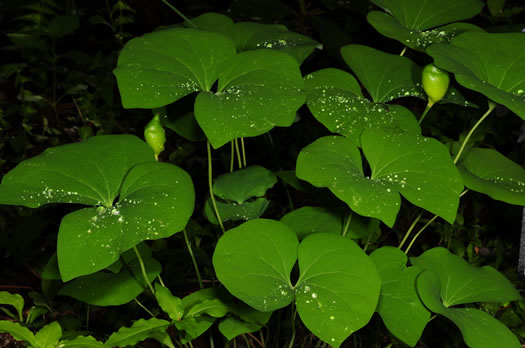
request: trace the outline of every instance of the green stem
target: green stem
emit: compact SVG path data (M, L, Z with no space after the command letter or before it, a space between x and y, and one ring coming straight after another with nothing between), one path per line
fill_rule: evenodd
M134 301L144 310L150 315L154 318L155 318L155 315L149 310L139 301L135 298Z
M158 278L158 279L162 287L166 288L166 287L159 273Z
M243 166L245 167L247 166L246 153L244 141L244 138L242 137L240 138L241 142L241 146L243 162Z
M211 147L209 141L207 141L207 145L208 165L208 179L209 191L212 204L218 221L221 229L223 233L225 233L225 229L220 216L213 191L212 176L212 164L211 151Z
M199 285L201 289L204 289L199 269L192 249L191 244L188 237L186 229L183 229L183 232L187 248L191 258L197 277Z
M235 148L237 155L238 165L240 170L242 167L242 163L240 151L237 137L234 141L235 143Z
M296 308L294 302L292 302L292 316L291 314L292 322L292 334L288 348L292 348L293 346L296 334L295 320L296 314Z
M235 159L235 145L233 140L231 141L231 145L230 168L230 173L233 172L234 165Z
M341 235L343 236L341 237L346 237L346 236L348 232L351 220L353 215L353 211L352 210L348 216L347 220Z
M400 250L408 238L415 226L422 216L423 214L423 212L421 212L416 218L411 225L405 234L404 238L403 238L398 247Z
M146 283L149 287L153 295L155 295L155 292L149 280L146 272L144 263L142 258L136 246L133 246L133 249L138 258L142 274Z
M434 104L433 104L429 102L428 103L421 117L418 122L420 124L421 124L423 120L431 108Z
M372 235L372 233L370 234L369 235L365 244L363 248L363 251L366 252L369 246Z
M183 20L194 28L197 28L197 26L181 12L175 7L172 5L166 0L160 0L180 16Z
M402 56L404 55L407 49L407 47L405 46L399 55Z
M467 135L462 144L459 151L456 156L454 160L455 165L458 161L468 141L472 135L473 133L482 122L485 118L487 118L489 114L493 111L496 106L496 104L490 100L488 102L488 108L486 112L485 113L472 128Z

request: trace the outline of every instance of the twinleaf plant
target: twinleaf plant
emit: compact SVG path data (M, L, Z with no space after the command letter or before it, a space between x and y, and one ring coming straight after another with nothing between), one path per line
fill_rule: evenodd
M296 348L308 338L318 346L341 347L381 320L387 329L389 344L414 346L425 340L424 329L443 316L452 322L470 347L521 347L518 337L497 318L480 309L480 303L517 301L522 298L512 283L492 266L477 267L441 245L417 244L418 238L438 217L453 226L464 195L473 190L512 205L525 205L525 170L493 148L472 147L472 136L498 104L510 109L510 117L525 117L525 35L516 33L489 34L471 24L458 22L478 15L484 4L477 0L422 2L403 0L378 0L366 19L378 32L403 44L401 55L354 43L340 48L344 69L327 66L302 76L301 67L322 44L279 25L234 21L226 16L212 12L129 40L121 51L114 72L124 108L152 109L153 118L143 121L145 142L133 135L98 135L78 143L53 147L21 163L4 176L0 185L0 204L36 207L57 203L72 205L57 229L56 253L46 265L43 277L61 282L58 294L95 306L118 306L135 300L151 317L141 317L107 337L80 336L63 342L60 324L53 322L34 333L24 326L22 297L0 292L0 304L16 308L11 321L0 321L0 332L7 332L34 347L66 346L132 346L149 337L168 347L185 346L203 334L218 343L216 327L226 342L238 340ZM273 128L285 133L307 116L326 134L297 149L292 175L286 175L277 162L255 163L245 144L264 138L271 145ZM181 231L201 290L176 296L162 280L163 266L155 257L156 245L150 241L166 239ZM474 104L459 93L458 86L467 95L477 92L488 110L453 144L427 130L424 120L431 106L450 103L475 113ZM170 137L190 142L202 152L208 171L203 177L193 178L165 154ZM290 191L312 193L318 204L294 204ZM286 340L271 339L275 321L286 330ZM395 247L384 241L393 229L403 230ZM214 239L208 255L199 245L206 238ZM158 306L150 310L138 300L143 296ZM206 182L204 187L196 198L193 182ZM208 269L205 280L200 270Z

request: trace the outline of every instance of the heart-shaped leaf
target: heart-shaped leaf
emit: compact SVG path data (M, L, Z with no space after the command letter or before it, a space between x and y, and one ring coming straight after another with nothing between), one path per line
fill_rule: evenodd
M262 311L271 311L284 307L292 302L293 296L293 288L290 281L290 273L297 259L297 248L299 243L295 234L285 225L276 221L264 219L258 219L249 221L225 233L218 242L213 255L213 264L218 278L228 291L256 309Z
M275 174L268 170L258 165L254 165L232 172L221 175L214 180L213 191L215 195L222 199L236 202L240 204L253 197L260 197L264 196L267 190L274 186L277 181Z
M360 136L364 130L386 128L393 132L409 132L420 135L421 130L413 114L407 109L398 105L389 105L371 102L362 96L358 83L351 74L337 69L330 68L317 71L304 77L308 96L307 104L314 117L332 132L346 136L354 142L357 146L361 146Z
M205 92L198 95L195 104L195 117L214 148L218 148L236 138L258 136L277 126L290 126L295 118L296 111L305 101L305 96L302 90L304 83L297 62L287 54L271 50L254 50L241 53L227 61L228 69L223 70L219 77L218 93Z
M412 257L410 260L412 264L431 271L436 274L440 283L440 296L445 307L450 307L456 305L477 302L499 302L516 300L522 298L512 284L500 273L490 266L485 266L481 268L477 268L473 266L460 257L453 254L444 248L437 247L428 250L418 257Z
M58 294L69 296L86 303L99 306L112 306L121 305L129 302L141 294L147 285L143 281L143 277L138 259L135 259L119 272L115 274L105 271L100 271L96 273L74 279L59 290ZM160 263L150 257L144 257L143 260L146 273L150 282L154 280L161 272L161 267Z
M117 68L114 70L122 99L123 106L127 108L151 108L160 107L171 103L186 95L198 91L209 91L221 72L225 67L224 62L236 54L235 46L233 40L223 35L211 32L184 28L159 30L131 40L125 45L119 56Z
M234 39L235 35L235 26L233 20L229 17L222 14L212 12L208 12L196 17L191 19L192 24L195 25L198 29L203 30L215 32L222 34L229 37L229 38ZM189 23L184 22L183 24L187 27L191 27Z
M519 33L492 34L480 32L466 32L454 38L450 45L444 44L437 44L427 48L427 53L433 57L436 65L441 68L454 73L457 81L465 87L474 90L483 94L493 101L505 106L525 120L525 50L521 49L525 46L525 37ZM487 51L487 47L492 48Z
M374 312L379 298L381 280L375 266L366 253L352 240L331 234L320 233L307 236L299 246L298 255L300 274L296 287L296 304L298 312L305 326L317 336L334 347L338 347L351 334L367 324Z
M119 346L126 346L135 345L135 344L153 336L157 332L163 332L170 324L168 321L154 318L148 319L140 319L136 321L129 327L122 327L116 332L111 335L105 343L108 347Z
M425 270L417 279L417 287L419 295L425 306L435 313L441 314L456 324L462 333L465 342L468 346L473 348L500 347L519 348L521 345L515 335L502 323L487 313L473 308L448 308L441 303L440 293L443 294L442 286L443 282L433 270Z
M359 149L347 139L339 136L328 136L319 139L302 150L297 160L296 172L298 177L305 180L318 187L327 187L339 198L349 205L351 209L361 215L378 218L391 227L394 223L400 207L400 193L412 203L442 217L451 223L454 221L459 201L459 195L463 187L460 175L454 165L446 148L436 140L411 134L390 134L389 132L366 130L361 137L363 151L373 173L369 178L364 176Z
M507 203L524 206L525 204L525 170L520 166L493 149L472 148L462 157L458 165L466 187L472 190L486 194L494 199L503 201Z
M244 221L255 219L261 217L269 206L270 201L265 198L258 198L253 201L248 201L241 204L233 202L226 202L216 201L216 205L222 222L231 220L233 221L246 220ZM204 208L204 213L207 219L212 223L217 225L218 223L212 201L209 197Z
M406 46L416 50L422 52L430 45L438 43L448 43L455 36L467 31L485 31L478 26L468 23L463 23L459 22L453 23L427 30L413 29L403 26L398 19L386 13L378 11L372 11L367 14L367 20L378 32L387 37L397 40Z
M404 0L371 0L371 2L387 11L400 22L401 26L411 29L416 29L423 30L449 23L471 18L480 12L484 5L480 0L468 0L458 1L454 0L430 1Z
M377 268L382 280L381 293L377 309L385 325L392 334L410 346L415 346L421 336L426 325L430 318L430 313L423 305L416 290L416 278L424 270L415 266L406 268L407 257L400 249L386 246L375 250L370 256Z
M66 281L78 276L92 273L108 266L118 259L119 254L145 240L151 240L168 237L184 228L193 211L195 197L191 178L185 171L171 164L156 162L148 162L133 167L121 184L118 202L111 207L85 208L66 215L60 224L57 246L57 252L60 270L63 280Z

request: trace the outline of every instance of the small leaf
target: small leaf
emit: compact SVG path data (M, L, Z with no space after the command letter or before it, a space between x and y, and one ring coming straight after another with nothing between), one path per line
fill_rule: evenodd
M149 320L141 319L134 322L130 328L122 327L116 332L111 335L105 343L108 346L126 346L133 345L146 339L152 337L155 333L164 331L171 324L167 321L154 318L147 319Z
M201 302L190 308L186 314L186 316L191 317L197 317L203 315L201 314L206 314L212 317L219 318L224 317L228 313L229 309L229 304L225 302L220 298L215 298L213 299L208 299Z
M58 16L52 19L49 23L47 27L48 32L50 37L54 40L71 33L76 30L79 26L79 17L73 16L69 16L66 15L62 16Z
M262 326L256 323L250 323L233 317L229 317L220 322L218 326L219 331L224 335L229 342L234 338L242 334L258 331Z
M264 198L259 198L252 202L248 201L241 204L238 204L234 202L228 203L217 201L216 203L222 222L232 220L230 221L250 220L258 218L262 216L270 203L270 201ZM212 203L210 198L207 199L204 211L206 218L212 223L217 225L218 223Z
M440 292L443 293L441 286L442 281L433 270L425 270L417 279L417 288L420 296L425 305L433 312L444 316L456 324L460 330L467 345L472 348L499 347L519 348L521 345L515 335L502 323L487 313L473 308L448 308L441 303Z
M343 230L343 224L345 217L341 214L333 210L322 207L314 207L306 206L292 211L283 216L280 221L293 230L296 234L298 239L301 240L311 234L318 233L326 233L341 234Z
M441 68L454 73L458 83L465 87L483 94L488 98L495 102L505 106L525 120L525 51L521 49L525 44L525 37L520 33L500 33L466 32L454 38L450 45L438 44L429 47L427 51L434 59L434 63ZM492 47L488 51L486 47Z
M18 294L12 294L8 292L4 291L0 291L0 305L12 305L17 310L19 317L19 321L23 322L23 314L24 300L22 296Z
M168 314L173 321L181 320L184 313L184 308L182 304L182 300L172 294L168 288L156 284L155 289L156 293L155 294L160 307Z
M36 343L34 335L30 330L22 326L18 323L7 321L2 320L0 323L0 333L8 333L12 335L15 340L23 341L28 342L31 346L36 346Z
M458 164L465 186L471 190L483 193L489 195L491 198L512 204L525 206L525 170L519 165L492 149L472 148L461 159Z
M298 241L294 233L285 225L277 221L262 219L249 221L228 231L219 239L213 255L213 263L217 277L230 293L260 311L271 311L287 306L293 300L293 291L290 282L290 273L296 261Z
M380 315L385 325L392 334L407 344L413 347L419 340L427 323L430 318L430 313L423 305L416 290L416 278L423 270L418 267L406 267L407 257L400 249L386 246L375 250L370 256L377 268L382 280L381 294L378 305L376 310Z
M192 17L191 21L197 28L201 30L210 31L222 34L234 40L235 34L235 28L233 20L227 16L217 13L212 12L208 12L193 18ZM187 27L192 28L189 23L184 22L183 24Z
M78 336L75 338L70 340L66 340L62 341L59 343L59 347L64 348L103 348L108 347L103 343L98 341L94 338L91 336Z
M210 317L206 315L201 315L203 316L185 318L180 321L175 321L174 324L177 329L181 332L181 343L185 344L197 338L209 329L213 325L217 318Z
M263 134L270 130L275 126L290 126L294 120L297 109L304 103L306 98L302 90L304 85L298 64L293 58L286 54L271 50L254 50L240 53L226 62L228 68L220 73L217 93L205 92L198 95L195 104L195 116L197 121L214 148L218 148L232 140L241 137L251 137Z
M274 186L277 181L275 174L268 170L258 165L253 165L245 168L221 175L215 179L213 186L213 191L215 195L222 199L236 202L240 204L253 197L260 197L264 196L267 190Z
M450 307L456 305L477 302L500 302L516 300L520 299L521 297L512 284L503 275L493 268L489 266L485 266L481 268L476 268L463 259L453 254L444 248L438 247L428 250L418 257L413 257L410 259L411 263L424 269L432 271L437 277L440 283L441 290L440 295L442 302L445 307Z
M301 319L307 328L319 338L335 347L339 347L342 342L354 332L367 324L374 313L379 297L381 280L375 266L370 259L356 243L346 238L330 234L318 233L306 237L299 246L298 253L300 275L296 287L296 306Z
M35 335L35 346L41 348L56 348L57 345L62 335L62 330L60 324L56 321L46 325L39 330Z

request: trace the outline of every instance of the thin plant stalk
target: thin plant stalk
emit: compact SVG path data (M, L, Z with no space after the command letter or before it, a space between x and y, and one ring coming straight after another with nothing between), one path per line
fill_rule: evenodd
M351 211L348 216L347 220L341 235L343 236L341 237L346 237L346 236L348 232L351 221L353 215L353 211Z
M133 249L136 255L140 265L141 271L145 281L153 295L155 295L155 292L149 280L146 272L144 263L142 258L136 246L133 246Z
M293 348L293 345L295 340L296 332L295 319L297 311L296 310L295 304L292 302L292 316L291 314L292 322L292 334L288 348Z
M433 105L434 104L428 103L421 117L418 122L420 124L421 124L423 120Z
M165 4L184 20L187 23L194 28L197 28L197 26L181 12L175 7L172 5L166 0L160 0Z
M155 316L148 308L143 305L140 301L135 298L134 300L139 306L140 307L144 310L150 315L154 318Z
M186 229L183 229L183 233L188 251L192 260L193 265L196 273L200 289L204 289L204 287L199 269L191 246Z
M401 249L411 233L414 228L419 220L420 220L423 214L423 210L416 218L412 223L411 225L405 234L404 237L397 248Z
M245 167L247 166L246 153L244 141L244 138L242 137L240 138L241 144L241 149L242 153L243 165Z
M212 204L216 217L219 223L221 229L223 233L225 233L225 229L220 216L213 191L212 176L212 168L211 147L209 141L207 141L207 145L208 165L208 179L209 191Z
M230 173L233 172L235 159L235 145L233 139L231 142L231 147L230 164Z
M238 142L238 141L237 137L234 141L235 145L235 148L237 156L238 164L240 170L243 167L242 162L240 150Z
M488 102L488 108L484 115L482 116L472 128L467 135L454 159L454 163L455 165L458 161L467 143L470 139L471 137L474 132L478 127L488 116L494 109L496 106L496 104L490 100Z
M399 56L403 56L405 53L407 49L407 47L405 46L399 55Z

